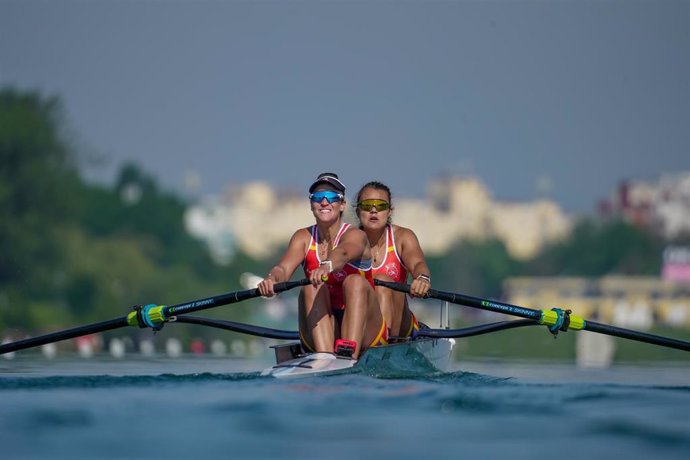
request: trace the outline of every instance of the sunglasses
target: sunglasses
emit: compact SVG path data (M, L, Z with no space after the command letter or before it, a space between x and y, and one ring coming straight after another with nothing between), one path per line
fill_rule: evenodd
M369 212L373 210L380 211L385 211L390 209L390 204L384 200L376 199L366 199L368 200L363 200L358 203L357 206L361 210Z
M312 203L321 203L325 198L330 205L335 202L339 202L343 200L344 195L333 191L320 191L309 194L309 197Z

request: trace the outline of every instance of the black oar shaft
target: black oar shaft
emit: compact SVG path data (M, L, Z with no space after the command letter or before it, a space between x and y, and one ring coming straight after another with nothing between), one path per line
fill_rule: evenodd
M214 319L192 316L179 316L174 322L202 325L260 337L284 340L299 340L300 336L298 331L280 330L231 321Z
M106 321L85 326L77 327L70 329L32 338L29 338L6 344L0 345L0 354L10 353L11 352L43 345L49 343L56 342L86 335L103 332L123 327L128 326L127 317L122 317Z
M166 318L177 315L190 313L208 309L223 305L235 303L260 296L259 290L255 288L250 290L239 291L207 298L165 307L163 311ZM306 278L298 281L292 281L274 284L274 291L278 293L289 290L295 287L302 286L310 283Z
M547 325L553 324L554 315L552 311L537 310L461 294L439 291L430 289L428 293L429 297L484 310L516 316L537 321ZM622 328L586 320L574 315L570 317L570 329L584 330L632 340L681 350L690 351L690 342ZM384 286L398 291L410 293L410 286L406 284L394 283L378 280L374 280L377 285Z
M463 338L481 335L494 332L511 329L530 326L542 326L537 322L525 318L520 320L514 320L497 322L467 327L459 329L420 329L417 334L419 336L437 338Z
M690 342L680 340L656 335L599 323L587 320L583 330L604 334L651 344L664 346L686 351L690 351Z
M429 297L450 302L455 304L459 304L493 312L507 314L533 320L539 321L542 316L542 311L518 306L491 300L483 299L462 294L446 292L429 289Z
M528 319L539 321L542 315L542 311L499 302L461 294L434 290L435 289L431 289L427 292L429 297L450 302L450 303L459 304L493 312L508 314ZM377 279L374 284L390 288L397 291L409 293L411 287L407 284L397 283L382 281Z

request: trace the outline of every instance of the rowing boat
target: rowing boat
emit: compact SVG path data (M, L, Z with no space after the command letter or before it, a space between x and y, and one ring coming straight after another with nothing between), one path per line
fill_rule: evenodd
M367 349L358 360L330 353L302 353L298 342L274 347L276 356L276 364L264 370L260 375L278 378L298 378L353 373L360 373L380 377L407 377L446 372L455 340L451 338L436 338L420 337L418 339Z

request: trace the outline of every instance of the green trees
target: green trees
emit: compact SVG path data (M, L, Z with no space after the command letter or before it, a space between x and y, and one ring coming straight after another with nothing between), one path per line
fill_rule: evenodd
M608 274L651 275L659 273L663 246L663 241L648 232L632 226L621 220L601 221L586 219L579 222L568 240L549 246L538 256L523 267L523 273L531 275L601 276Z
M2 292L0 304L0 325L6 318L23 327L33 324L31 311L15 306L31 301L36 308L44 308L54 293L55 284L59 284L61 255L57 235L58 227L65 225L75 206L75 194L78 178L74 158L67 142L63 140L60 126L61 108L57 98L44 98L35 93L20 93L10 89L1 89L0 94L0 288Z
M52 259L56 257L56 249L52 242L54 226L64 222L74 207L74 195L77 176L73 157L67 144L60 138L59 119L61 112L59 101L55 99L45 99L34 93L24 94L5 89L0 91L0 283L10 283L29 278L31 282L44 282L49 273L35 270L35 260L43 258ZM25 254L33 254L34 260L25 258Z
M520 266L509 254L504 244L500 240L492 239L484 241L475 241L467 240L455 245L447 254L442 257L429 258L428 262L432 275L434 287L443 290L459 291L478 296L496 296L500 293L502 280L516 273Z
M235 271L214 266L201 243L191 238L184 230L183 219L186 204L174 194L161 190L155 180L134 165L124 166L112 188L88 183L81 178L78 168L78 153L65 134L60 103L57 98L47 98L37 93L3 88L0 92L0 331L9 326L26 330L51 329L100 320L125 313L127 306L145 302L174 303L239 288L238 277L227 277Z
M583 219L576 226L570 238L564 241L548 246L532 260L520 261L513 259L499 240L463 241L456 245L445 256L428 258L434 281L434 288L456 290L479 296L500 297L503 279L510 276L556 276L561 275L594 277L609 274L654 275L659 273L664 242L652 234L619 220L605 221Z

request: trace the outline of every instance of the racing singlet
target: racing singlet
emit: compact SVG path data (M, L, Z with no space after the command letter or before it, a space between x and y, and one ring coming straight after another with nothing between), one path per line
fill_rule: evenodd
M374 285L371 267L372 263L371 259L361 259L346 264L342 269L332 272L326 282L329 291L331 304L331 308L335 310L343 310L345 307L342 283L347 276L353 274L358 274L364 277L373 287ZM307 278L311 275L311 272L317 269L322 261L319 256L318 247L319 234L317 225L309 227L311 237L303 264L304 273ZM350 224L343 223L340 228L335 238L331 249L335 249L345 232L350 228Z
M378 267L372 267L373 275L387 275L396 283L407 283L407 274L408 272L397 252L394 237L393 226L389 224L386 227L386 254Z
M393 226L389 224L386 227L386 252L384 257L379 266L372 268L374 276L379 275L384 275L388 276L396 283L406 283L408 271L397 252L394 236ZM406 333L402 334L401 337L408 337L415 338L420 328L418 320L412 311L410 311L411 319L409 328Z

